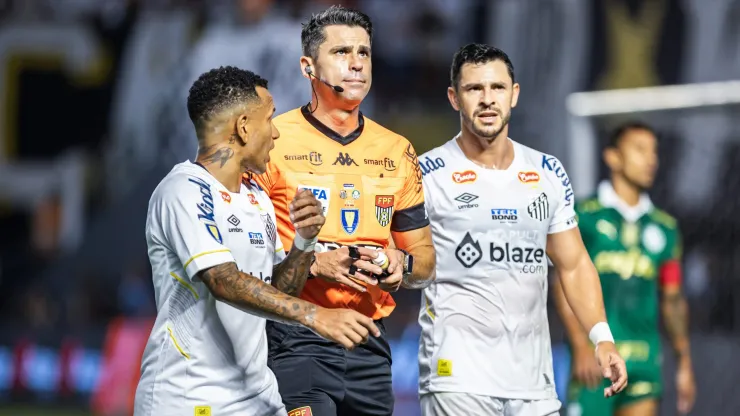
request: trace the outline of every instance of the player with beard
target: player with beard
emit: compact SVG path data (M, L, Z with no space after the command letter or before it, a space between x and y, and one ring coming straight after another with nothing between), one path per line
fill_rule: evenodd
M569 391L569 411L583 416L645 416L656 415L662 390L661 375L662 353L658 323L658 310L662 313L677 359L676 385L678 396L677 410L682 414L689 412L695 399L695 386L690 354L687 308L681 289L681 242L676 220L653 205L647 193L652 186L658 165L658 139L651 127L642 123L626 123L616 129L603 153L603 158L611 173L610 180L601 183L595 196L575 204L583 239L600 275L608 318L613 328L618 352L625 358L631 381L629 388L614 400L606 400L598 394L600 382L593 358L593 348L566 303L559 282L554 287L556 304L567 328L573 360L572 380Z
M445 144L420 157L427 208L437 257L436 280L424 290L419 320L422 330L419 354L421 407L424 415L488 414L533 416L558 414L560 407L553 381L552 358L546 306L548 256L560 274L565 294L579 322L597 347L595 353L602 375L611 381L603 390L603 396L612 396L626 387L627 379L624 362L616 350L606 317L598 275L581 239L573 206L573 192L565 170L556 158L527 147L508 138L508 124L512 108L516 106L520 87L515 81L513 65L504 51L487 45L471 44L461 48L453 58L448 96L451 105L460 114L461 132Z

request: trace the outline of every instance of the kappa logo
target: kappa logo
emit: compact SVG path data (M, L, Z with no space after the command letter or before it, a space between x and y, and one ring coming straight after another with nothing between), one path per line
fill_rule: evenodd
M519 172L518 175L518 179L523 183L536 183L540 181L540 176L537 172L531 171L527 171L529 172Z
M393 209L394 205L394 195L377 195L375 198L375 209L376 218L381 226L385 227L391 222Z
M358 165L354 160L349 154L350 153L343 153L339 152L338 156L333 165L337 165L338 164L344 166L352 166L350 165L358 166Z
M477 181L477 175L473 170L468 170L463 172L454 172L452 175L452 179L456 184L471 183Z
M312 411L310 406L305 406L290 411L289 413L288 411L288 416L313 416Z

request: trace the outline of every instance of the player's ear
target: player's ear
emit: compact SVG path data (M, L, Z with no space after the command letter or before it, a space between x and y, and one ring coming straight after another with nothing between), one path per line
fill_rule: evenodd
M512 87L512 91L511 108L513 108L517 106L520 90L520 84L516 83L514 83Z
M621 156L616 148L612 147L607 147L603 150L602 155L604 162L611 171L619 171L621 168Z
M313 59L307 56L301 56L300 61L300 69L302 74L304 78L310 79L309 74L309 72L313 73Z
M454 87L450 86L447 91L448 100L455 111L460 111L460 108L456 91Z
M246 145L248 138L248 118L246 114L242 114L237 117L236 123L236 135L241 139L242 145Z

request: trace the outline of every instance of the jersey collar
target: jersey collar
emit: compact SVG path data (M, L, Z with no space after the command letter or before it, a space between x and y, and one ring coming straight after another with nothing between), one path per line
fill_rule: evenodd
M346 136L342 136L337 133L322 123L310 113L307 105L302 107L301 108L301 112L305 119L315 128L320 132L329 138L343 145L348 145L360 137L364 129L364 117L362 113L359 113L358 126L353 132Z
M645 192L641 195L637 205L631 206L624 202L617 194L609 180L603 180L598 187L598 199L601 205L608 208L612 208L621 214L623 218L629 222L634 223L653 209L653 204L649 196Z

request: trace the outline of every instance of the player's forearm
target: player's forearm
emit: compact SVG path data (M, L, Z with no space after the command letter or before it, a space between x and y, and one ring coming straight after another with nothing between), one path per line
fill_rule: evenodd
M685 297L679 292L664 295L661 307L666 329L672 344L673 348L679 359L690 359L690 344L688 332L688 306Z
M606 316L603 299L601 286L598 274L593 264L588 256L585 255L578 261L577 266L569 270L557 270L560 281L568 304L583 329L588 332L595 325L600 322L606 322Z
M585 348L590 346L588 335L581 325L573 312L566 299L560 279L558 277L553 286L553 296L557 312L563 321L570 344L575 349Z
M300 295L306 282L314 252L312 251L302 251L293 246L286 258L280 264L276 265L273 271L272 285L282 292L296 297Z
M258 278L241 272L237 270L235 263L225 263L202 271L198 276L209 289L216 299L224 302L244 311L267 319L290 324L300 324L311 327L317 309L316 305L310 303L283 293L276 288L263 282Z
M411 274L403 278L402 287L409 289L422 289L428 287L434 280L436 276L436 254L433 245L422 245L412 248L409 252L414 258L413 270Z

